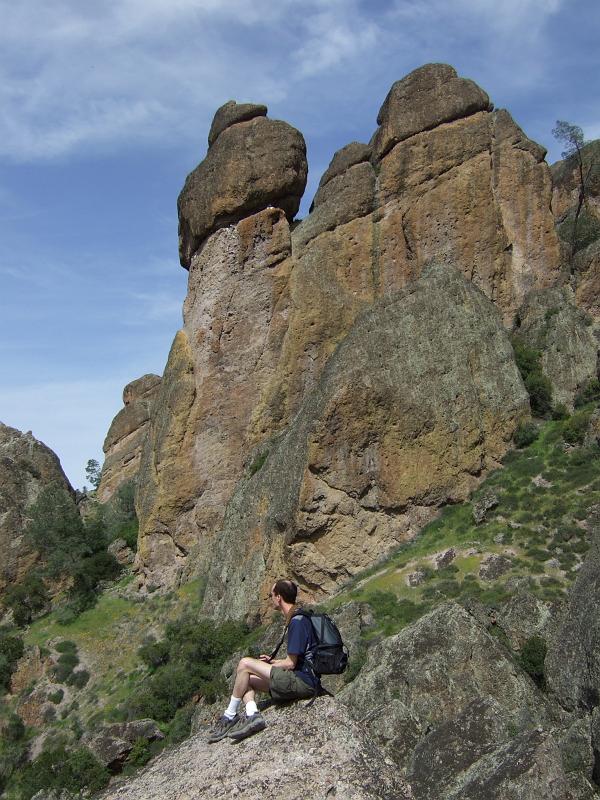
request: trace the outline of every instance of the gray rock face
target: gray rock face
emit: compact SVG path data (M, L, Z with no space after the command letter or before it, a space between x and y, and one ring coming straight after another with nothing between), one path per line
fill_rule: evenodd
M445 64L427 64L415 70L401 80L393 84L378 114L377 121L379 127L371 142L375 156L380 159L396 144L416 134L444 123L482 111L492 110L488 95L471 80L458 77L454 68Z
M332 179L343 173L351 167L370 160L372 151L369 145L357 142L352 142L339 150L335 153L327 169L321 178L318 189L320 190Z
M268 108L265 105L246 103L239 104L235 101L231 100L226 103L217 110L212 122L208 137L208 142L209 148L214 143L222 131L231 126L238 123L248 121L258 116L266 116Z
M33 436L31 432L23 433L0 422L0 594L9 582L17 582L33 564L37 557L28 547L24 540L24 531L28 520L27 509L36 499L42 488L54 483L60 485L74 498L75 494L63 471L58 458L52 450Z
M347 800L400 800L411 796L407 785L369 739L362 728L350 719L344 708L328 698L319 698L309 709L299 704L267 710L264 715L268 725L265 731L235 746L227 738L215 745L210 745L205 741L206 731L189 739L176 749L164 753L140 774L123 786L112 788L100 796L105 800L181 800L185 798L243 798L247 800L263 800L270 797L303 800L307 798L343 798Z
M554 403L564 403L572 409L575 395L578 388L591 378L596 376L598 345L587 314L576 306L571 290L566 287L558 287L529 293L518 314L518 326L515 331L529 346L541 350L543 371L552 383Z
M369 161L351 167L328 181L324 186L319 188L314 200L312 212L295 231L294 240L298 247L303 247L310 241L326 231L330 231L353 220L371 213L373 209L375 186L375 173Z
M434 735L437 762L443 774L445 758L452 758L461 726L467 729L472 725L474 739L479 736L480 753L502 742L508 729L525 730L533 728L550 717L544 698L527 676L519 671L510 657L482 626L460 606L450 603L439 607L397 635L384 640L369 651L367 663L350 687L339 695L340 701L347 702L353 716L368 727L374 739L400 767L408 767L415 752L412 770L420 775L419 781L426 782L420 765L429 746L426 737ZM446 752L442 747L443 740L449 742Z
M114 772L119 772L137 740L144 739L150 742L163 739L164 735L153 720L146 719L123 723L117 723L106 726L97 733L84 736L82 741L108 769Z
M549 643L545 664L547 682L561 704L568 710L580 709L590 711L600 705L600 621L597 610L600 600L600 531L597 520L594 527L592 544L576 580L571 589L569 599L557 628Z
M100 483L96 495L101 502L107 502L122 484L136 478L139 469L142 449L147 431L151 407L160 387L161 379L158 375L148 374L127 384L123 391L124 408L119 411L113 420L104 441L103 448L105 456Z
M286 123L259 116L224 129L210 147L204 161L188 176L178 200L180 257L181 265L189 269L192 257L207 237L219 228L237 222L245 217L271 206L282 209L291 221L296 213L305 187L307 174L306 149L302 134Z

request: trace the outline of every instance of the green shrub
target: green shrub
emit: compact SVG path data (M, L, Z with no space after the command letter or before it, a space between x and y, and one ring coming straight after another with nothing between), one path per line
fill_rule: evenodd
M31 570L21 582L10 586L5 590L4 604L13 611L13 618L16 625L22 627L28 625L36 614L44 610L49 605L49 596L41 576L38 572Z
M521 649L518 659L520 665L532 678L540 688L545 688L545 683L544 662L546 657L547 647L545 640L541 637L533 636L526 640Z
M64 696L64 689L59 689L53 692L48 695L48 700L55 704L60 704Z
M63 640L55 645L55 650L60 653L74 652L75 654L77 651L77 646L75 642L68 640Z
M20 796L24 800L29 800L33 795L42 790L65 790L74 794L84 791L91 793L100 791L108 784L109 772L87 748L80 747L69 751L63 744L45 750L22 770L18 780Z
M23 642L21 638L12 634L6 629L0 629L0 695L9 690L11 678L17 662L23 654L24 650Z
M66 683L73 686L77 689L81 689L88 683L90 676L89 672L85 669L72 672L70 676L67 679Z
M533 422L520 422L513 435L514 444L519 448L525 448L534 442L538 436L538 428Z
M152 755L149 742L143 738L138 738L134 743L132 749L127 758L127 765L136 769L141 767L148 763Z
M565 404L559 403L552 408L551 418L554 420L563 420L569 418L569 412Z
M165 722L173 719L178 709L186 705L193 694L200 693L209 703L215 700L228 689L218 674L223 662L243 645L248 632L247 627L240 623L228 622L219 626L208 620L198 620L189 616L185 616L166 626L164 640L146 645L140 649L141 655L153 671L143 686L128 702L128 714L131 718L146 716Z
M267 450L257 455L251 463L249 467L249 475L252 476L254 475L261 469L269 455L269 451Z
M195 708L193 704L190 704L178 709L173 718L170 724L166 742L169 747L179 743L189 737L191 732L191 723Z
M351 682L355 679L366 662L367 656L367 649L363 646L359 646L354 652L350 654L349 662L347 668L343 674L343 679L346 684Z
M532 413L538 416L543 417L550 416L552 409L552 385L548 378L540 371L532 373L528 376L524 382L530 398Z
M600 402L600 381L596 378L590 380L577 391L574 402L575 408L580 408L590 403L596 403Z
M582 445L587 431L591 415L591 410L582 410L574 413L565 423L563 427L563 438L568 444L575 445Z

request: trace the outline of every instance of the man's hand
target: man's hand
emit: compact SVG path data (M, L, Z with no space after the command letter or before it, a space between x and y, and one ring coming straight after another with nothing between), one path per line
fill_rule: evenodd
M271 658L270 656L265 654L261 654L259 657L260 660L263 661L267 663L271 663Z

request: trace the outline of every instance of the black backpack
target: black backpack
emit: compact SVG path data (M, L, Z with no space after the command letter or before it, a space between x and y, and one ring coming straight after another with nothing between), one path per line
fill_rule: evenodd
M292 617L303 616L308 618L311 622L317 643L312 652L306 654L305 659L314 672L318 675L335 674L342 674L347 667L349 658L348 651L344 644L338 628L334 621L326 614L300 608L295 611ZM270 658L274 659L284 640L287 630L287 625L283 636Z

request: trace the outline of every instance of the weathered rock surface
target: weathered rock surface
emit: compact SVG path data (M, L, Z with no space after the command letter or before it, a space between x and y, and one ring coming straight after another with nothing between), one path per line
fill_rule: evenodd
M347 702L353 716L369 729L375 741L401 768L408 768L416 747L412 770L422 772L417 763L430 746L424 739L433 734L439 767L454 752L459 728L477 727L480 752L493 749L506 738L508 730L532 730L552 718L546 702L531 680L521 672L501 645L461 606L450 603L439 607L399 634L384 640L369 651L367 662L354 682L339 695L339 700ZM444 753L443 741L448 741L448 750Z
M208 136L208 144L210 148L223 130L235 124L248 121L259 116L265 117L267 113L267 107L259 104L245 103L239 104L233 100L227 102L216 111Z
M563 219L569 211L575 207L578 202L581 182L578 161L574 155L552 165L551 169L553 181L552 206L553 212L558 220ZM588 206L595 215L600 219L600 140L595 140L586 144L582 151L582 157L586 182L586 190Z
M128 565L133 563L135 557L134 552L127 544L126 539L118 538L112 541L108 547L108 552L115 556L118 562L123 565Z
M584 249L577 253L574 259L574 266L576 278L575 298L578 306L591 315L596 327L600 321L600 241L597 240Z
M564 708L571 710L579 709L590 712L600 705L600 621L596 612L600 597L600 530L597 519L593 530L593 540L583 565L572 588L559 625L550 641L545 663L546 676L550 688Z
M483 110L490 111L492 107L487 95L472 81L458 77L456 71L447 64L427 64L415 70L392 86L378 114L377 122L380 127L371 141L376 158L380 159L396 144L414 135Z
M227 502L253 448L251 419L260 402L261 390L274 375L287 323L288 303L286 290L290 266L290 231L284 212L278 209L268 209L215 233L193 260L184 310L184 328L175 338L153 413L143 456L136 504L140 526L138 561L145 586L172 585L181 579L189 555L191 571L204 569L210 556L210 540L220 529Z
M122 786L114 786L100 796L105 800L183 800L187 798L230 798L243 797L247 800L262 800L266 797L284 797L293 800L339 798L346 800L397 800L411 797L407 784L398 776L396 768L385 759L360 726L353 722L344 708L331 699L321 697L309 709L299 704L267 710L264 715L268 725L265 731L234 746L227 738L213 746L205 742L206 732L196 735L174 750L166 752L135 778Z
M413 534L441 503L465 498L485 470L495 465L506 450L517 420L527 413L527 401L500 318L486 298L457 272L446 267L432 267L423 278L392 298L384 299L360 317L325 369L322 380L317 384L284 434L267 445L269 454L260 470L240 483L227 511L223 532L216 542L205 601L207 612L240 615L262 604L275 574L298 575L315 598L331 592L346 579Z
M23 433L0 422L0 594L8 583L18 582L35 562L37 557L24 540L24 531L28 520L27 509L36 500L41 489L54 483L61 485L74 499L74 492L63 471L58 458L52 450L33 436L31 432Z
M103 503L108 501L122 484L136 478L139 469L142 449L147 430L151 406L160 386L161 378L153 374L148 374L127 384L123 391L124 408L116 415L110 427L104 442L103 449L105 456L100 483L97 492L98 500Z
M282 209L291 221L296 213L305 187L307 174L306 149L302 135L287 123L269 119L263 116L254 116L247 121L240 121L223 129L210 146L206 157L187 178L178 200L180 255L181 264L189 269L193 256L207 237L217 229L237 222L245 217L271 206ZM216 117L212 127L220 128L222 123ZM221 116L222 108L216 115Z
M567 287L560 287L530 293L519 311L516 332L529 346L540 350L542 354L541 362L543 371L552 383L554 403L561 403L572 409L576 391L589 380L597 375L598 342L592 330L590 317L575 305L572 291Z
M164 735L158 727L155 721L150 719L139 719L131 722L117 723L105 726L98 732L91 734L86 734L82 739L82 744L89 748L100 761L112 772L118 772L122 769L124 762L138 740L143 739L149 742L163 739Z

